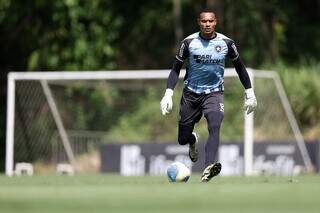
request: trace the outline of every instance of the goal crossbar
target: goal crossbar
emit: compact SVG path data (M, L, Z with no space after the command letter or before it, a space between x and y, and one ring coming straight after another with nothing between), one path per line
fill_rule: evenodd
M67 72L63 71L47 72L13 72L9 73L9 78L16 81L17 80L103 80L105 79L112 80L143 79L163 79L168 77L170 70L136 70L138 71L133 70L129 71L130 70L123 70L119 71L96 71ZM236 76L237 74L234 69L229 68L225 70L225 76ZM184 76L186 70L181 70L180 79ZM94 76L93 73L94 72Z

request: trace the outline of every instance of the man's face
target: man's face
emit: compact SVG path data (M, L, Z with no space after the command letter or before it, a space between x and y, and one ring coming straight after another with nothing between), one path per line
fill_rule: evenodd
M214 33L216 24L217 24L216 19L214 14L209 12L205 12L201 13L198 19L198 23L200 27L201 32L204 34L210 34Z

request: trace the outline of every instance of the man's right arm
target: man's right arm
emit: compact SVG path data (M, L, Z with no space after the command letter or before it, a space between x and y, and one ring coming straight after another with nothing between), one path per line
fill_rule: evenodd
M173 103L172 99L173 93L173 91L178 81L179 76L181 68L183 64L184 63L176 58L174 62L173 66L168 78L167 83L167 88L163 97L160 103L160 107L163 115L169 114L172 109Z
M160 103L161 110L163 115L170 113L173 103L172 101L173 91L178 81L181 68L182 68L183 62L188 56L189 55L188 50L188 44L186 40L184 40L181 44L181 45L177 54L170 73L167 82L167 87L164 95Z
M175 90L174 89L178 81L179 76L181 68L182 68L183 64L183 62L179 60L176 57L175 60L173 64L172 68L167 81L167 89Z
M189 52L188 47L190 42L189 38L188 40L183 40L180 46L179 50L177 54L167 81L167 89L172 89L173 91L178 81L179 76L181 68L182 68L184 60L189 56Z

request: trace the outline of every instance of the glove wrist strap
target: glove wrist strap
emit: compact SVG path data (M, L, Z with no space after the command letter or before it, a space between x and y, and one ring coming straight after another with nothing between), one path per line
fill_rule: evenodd
M173 90L168 88L167 90L166 88L165 95L163 96L168 96L172 97L173 95Z
M254 90L251 88L245 90L245 94L246 98L250 98L255 97Z

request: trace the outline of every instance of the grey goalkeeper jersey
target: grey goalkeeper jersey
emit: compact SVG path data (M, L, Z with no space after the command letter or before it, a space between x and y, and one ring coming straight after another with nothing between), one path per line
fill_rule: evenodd
M199 32L197 32L185 38L182 42L177 55L176 54L176 59L182 62L188 58L188 62L186 70L186 74L184 83L186 88L196 93L210 93L210 92L223 89L224 78L225 58L228 57L233 60L236 60L239 56L237 49L233 41L227 37L217 32L215 37L211 39L206 39L202 37Z

